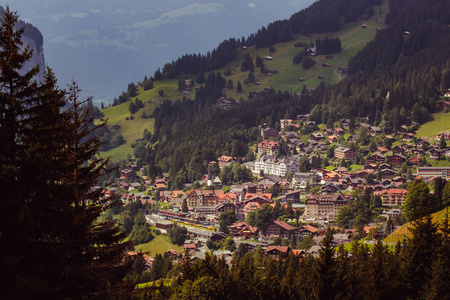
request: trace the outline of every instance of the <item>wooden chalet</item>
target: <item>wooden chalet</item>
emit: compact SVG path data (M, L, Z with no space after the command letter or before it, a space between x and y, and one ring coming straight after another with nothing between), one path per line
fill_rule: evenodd
M274 259L278 260L281 259L285 258L289 255L290 249L290 247L288 246L268 246L267 250L265 252L266 255L268 255Z
M275 237L286 238L290 232L292 234L296 234L296 232L297 228L294 227L281 220L276 220L271 223L261 228L260 234L264 236Z
M390 164L397 165L402 164L407 161L407 157L401 154L396 154L387 157L387 162Z

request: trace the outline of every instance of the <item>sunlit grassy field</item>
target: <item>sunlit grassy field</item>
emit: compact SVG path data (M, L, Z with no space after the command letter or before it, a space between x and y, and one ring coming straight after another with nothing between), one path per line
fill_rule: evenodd
M168 237L163 235L158 235L151 242L144 244L138 245L134 248L138 251L140 251L147 254L152 257L155 257L156 254L162 254L168 250L173 249L179 252L179 253L183 253L184 249L182 246L178 246L171 243L170 242Z

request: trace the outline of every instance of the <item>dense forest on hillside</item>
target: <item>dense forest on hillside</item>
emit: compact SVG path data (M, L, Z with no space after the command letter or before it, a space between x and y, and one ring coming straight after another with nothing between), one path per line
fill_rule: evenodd
M450 67L450 60L448 54L448 48L450 44L450 31L449 26L450 20L447 16L450 9L450 3L446 1L415 0L399 6L393 5L398 1L390 1L392 10L389 15L391 26L376 35L375 40L367 45L358 55L349 61L349 77L345 80L326 90L322 89L301 99L312 109L317 104L321 111L336 118L363 117L369 117L371 123L379 125L385 133L391 132L406 122L407 118L411 117L413 122L424 123L430 119L430 114L436 112L438 99L450 86L446 75ZM398 15L394 19L391 15Z

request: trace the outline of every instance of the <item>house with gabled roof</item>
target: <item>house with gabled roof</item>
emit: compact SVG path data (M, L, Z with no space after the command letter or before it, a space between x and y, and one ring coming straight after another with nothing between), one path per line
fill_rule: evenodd
M377 169L377 165L375 164L366 164L363 166L363 170L374 171Z
M387 162L392 165L392 164L396 165L403 164L405 161L406 163L407 157L405 155L399 154L395 154L391 156L387 156Z
M288 246L276 246L270 245L272 246L268 246L267 250L265 252L266 255L268 255L274 259L277 260L285 258L289 255L290 249L290 247Z
M311 133L310 137L311 137L312 140L316 141L320 141L326 138L324 136L322 133Z
M403 154L404 150L402 146L400 145L396 145L396 146L392 148L393 155L394 154Z
M229 165L238 160L235 157L223 155L222 156L218 158L218 162L220 170L223 170L224 167Z
M377 148L377 152L383 155L390 150L385 147L381 146L380 146L378 147Z
M264 236L275 237L286 238L289 234L293 234L296 235L296 230L298 229L294 227L283 221L279 220L276 220L271 223L265 226L264 226L260 229L260 233Z
M230 227L231 233L236 237L242 237L249 238L256 237L258 234L258 228L253 226L248 225L246 222L234 222Z
M384 169L380 171L381 173L382 180L383 179L389 179L393 177L397 174L397 172L391 169Z
M341 136L345 134L345 132L343 128L337 127L339 128L334 128L334 134L337 136Z
M315 236L319 233L319 229L311 225L303 225L298 228L297 233L299 237L303 238L309 235Z
M385 160L385 156L381 154L375 154L371 156L370 156L365 160L364 164L374 164L383 163Z
M369 129L369 133L373 136L381 134L381 131L380 127L376 126L371 126Z
M121 170L121 177L126 178L124 179L128 179L132 177L136 176L136 172L131 169L126 168L126 169Z
M216 216L218 216L223 212L230 211L230 210L235 212L236 216L238 215L238 207L233 201L229 200L224 200L217 204L215 208L215 212Z
M258 145L256 149L256 153L257 157L260 157L266 155L273 155L275 156L279 154L281 148L278 142L277 141L267 140L262 140Z

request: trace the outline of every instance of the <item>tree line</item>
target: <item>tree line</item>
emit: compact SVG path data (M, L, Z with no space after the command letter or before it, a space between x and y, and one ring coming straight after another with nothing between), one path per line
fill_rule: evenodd
M445 299L450 291L447 281L450 273L449 225L448 216L438 225L432 223L430 216L417 220L410 229L410 238L392 247L384 246L380 239L374 243L372 251L367 245L354 242L351 249L347 250L342 246L333 250L331 244L332 237L331 231L327 231L321 243L321 248L317 257L309 256L301 258L292 254L276 260L264 254L260 247L253 251L247 252L240 246L233 256L230 268L222 258L206 254L205 259L193 261L187 251L181 265L179 275L173 275L170 285L155 285L137 292L136 299L146 298L161 299L186 299L197 298L220 299L293 299L297 298L312 299Z

